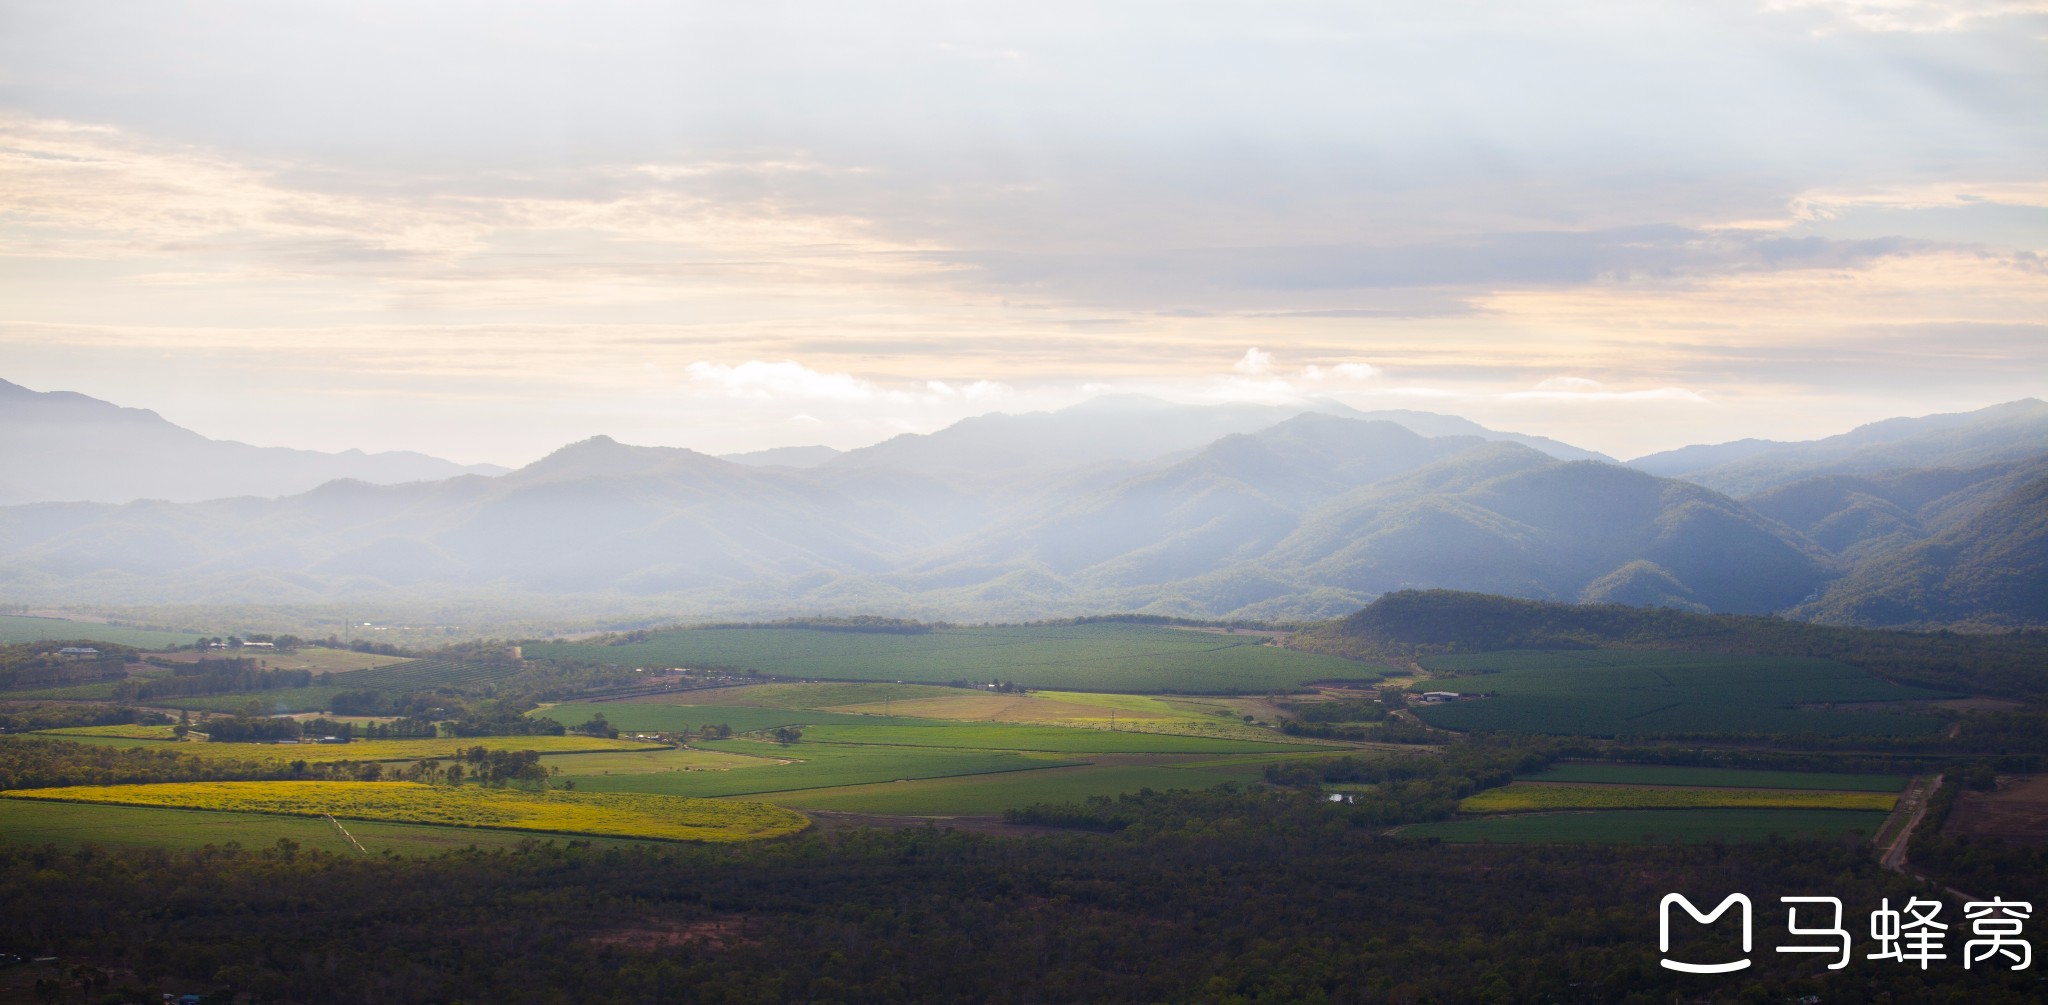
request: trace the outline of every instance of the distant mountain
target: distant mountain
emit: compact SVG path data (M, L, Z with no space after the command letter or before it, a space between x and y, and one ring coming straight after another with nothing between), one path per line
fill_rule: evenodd
M1929 627L1956 625L1996 628L2048 625L2048 476L2038 464L2024 470L2025 480L1999 479L1993 484L2010 485L2005 491L1967 507L1961 516L1922 539L1882 552L1859 564L1812 603L1801 605L1796 614L1828 622Z
M901 437L806 467L589 438L509 473L379 485L348 478L280 498L0 505L0 591L27 602L287 604L400 599L416 605L598 605L724 617L878 613L922 618L1016 620L1118 611L1186 616L1298 620L1337 616L1388 592L1440 587L1551 601L1720 612L1781 613L1868 624L2040 625L2046 456L1953 468L1833 472L1782 482L1741 501L1706 486L1596 460L1563 460L1537 446L1445 416L1236 406L1200 407L1122 397L1050 413L975 418L927 436ZM1949 438L1963 457L2015 449L1999 440L2031 419L1891 425L1841 456ZM1272 422L1180 447L1199 435L1264 419Z
M1692 445L1636 458L1627 462L1628 466L1662 477L1683 477L1692 473L1742 461L1793 445L1786 442L1751 438L1717 444Z
M1668 477L1679 477L1736 496L1747 496L1803 479L1828 474L1865 474L1899 469L1936 467L1957 468L2020 460L2048 452L2048 402L2029 398L1968 412L1890 419L1861 426L1847 433L1814 441L1784 443L1756 440L1684 448L1638 458L1629 466Z
M1612 459L1547 438L1491 430L1463 418L1403 410L1363 412L1334 401L1324 400L1297 405L1260 405L1240 403L1205 405L1179 404L1136 395L1111 395L1055 411L1017 414L993 413L963 420L931 434L904 434L872 446L848 451L822 466L837 470L890 468L937 477L965 477L980 480L1025 480L1042 478L1047 472L1077 472L1096 466L1151 461L1197 450L1225 436L1264 429L1297 415L1315 413L1358 419L1389 421L1426 436L1464 435L1522 443L1559 459Z
M1623 596L1643 602L1762 610L1813 591L1820 578L1796 542L1716 493L1595 462L1560 462L1524 445L1465 436L1425 437L1394 423L1308 413L1159 462L1112 461L1035 486L1008 482L984 491L894 468L747 466L682 449L628 446L602 436L571 445L510 474L388 486L341 480L284 500L231 499L200 503L46 504L0 508L0 580L20 595L163 601L298 602L408 590L419 596L663 596L692 611L767 614L889 610L936 616L1018 618L1124 609L1176 614L1310 616L1348 608L1375 592L1411 584L1484 584L1540 597Z
M364 453L354 450L338 453L263 447L210 439L170 423L152 411L123 407L70 391L37 392L0 379L0 455L7 459L8 471L0 483L0 505L40 501L126 502L142 498L183 502L239 496L275 497L303 492L330 480L346 478L381 484L444 479L463 474L495 475L507 470L493 465L461 465L415 452Z
M780 466L796 468L810 468L826 463L840 456L844 452L834 448L820 445L780 447L741 453L718 455L722 460L753 466Z

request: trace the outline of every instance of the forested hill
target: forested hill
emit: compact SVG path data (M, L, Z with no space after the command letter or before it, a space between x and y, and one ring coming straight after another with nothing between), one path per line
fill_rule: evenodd
M2048 631L2028 630L1991 634L1889 631L1814 624L1770 616L1702 614L1665 608L1562 604L1446 590L1410 591L1390 592L1354 614L1292 636L1290 646L1339 655L1400 662L1431 654L1520 649L1612 648L1681 650L1833 658L1899 682L2019 698L2048 699Z

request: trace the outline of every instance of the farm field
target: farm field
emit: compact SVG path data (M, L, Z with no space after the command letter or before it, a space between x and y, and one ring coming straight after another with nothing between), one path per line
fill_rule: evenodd
M176 740L174 725L118 725L68 727L37 731L42 735L70 738L89 737L165 741Z
M869 633L790 628L678 630L658 633L643 642L612 646L575 643L534 644L525 648L528 659L579 658L628 665L750 670L777 676L859 681L931 683L1000 679L1035 688L1127 692L1236 693L1296 689L1309 680L1377 680L1390 671L1385 667L1262 644L1264 636L1195 632L1119 623L936 629L922 634Z
M1891 684L1855 668L1827 659L1604 650L1522 651L1424 658L1421 665L1433 671L1471 675L1426 681L1422 689L1493 695L1484 699L1422 706L1415 713L1430 725L1453 730L1497 730L1564 735L1641 736L1684 734L1794 734L1840 736L1912 736L1937 732L1942 720L1928 716L1793 707L1802 705L1941 699L1953 694Z
M700 717L707 708L749 708L739 718L771 729L773 725L805 723L880 724L893 720L906 725L929 719L952 721L1095 727L1130 725L1136 730L1269 741L1273 732L1242 723L1244 713L1272 718L1277 712L1261 699L1245 697L1166 697L1115 693L1043 691L1021 694L942 686L813 682L748 685L628 699L626 704L679 705L696 708ZM734 719L685 719L691 727L720 720L741 729ZM796 710L815 710L814 715L795 716ZM779 715L766 709L778 709L791 714Z
M926 720L858 715L794 708L741 705L677 705L629 702L609 703L568 703L538 708L530 715L551 718L568 726L575 726L601 713L612 726L625 731L650 732L697 731L706 724L727 724L736 732L750 732L788 725L808 726L834 723L854 725L913 723Z
M53 844L66 849L89 845L105 848L158 848L191 849L235 843L254 850L273 846L281 838L291 839L304 849L355 855L355 849L324 818L281 815L27 800L8 802L0 819L0 841L32 845ZM351 820L344 826L369 854L388 852L403 855L432 854L469 847L511 849L546 836L504 830ZM643 844L632 839L577 837L601 845Z
M803 815L766 804L657 795L580 792L530 792L474 786L436 786L405 782L292 782L203 782L23 789L0 793L2 799L98 803L307 816L330 814L338 818L687 841L730 842L795 834L809 824Z
M1963 790L1944 828L1945 834L1995 838L2014 844L2036 844L2048 841L2048 775L2000 777L1995 791Z
M1670 788L1634 785L1579 785L1518 783L1477 793L1461 801L1459 811L1467 813L1513 813L1574 809L1721 808L1862 810L1889 812L1897 801L1895 794L1880 792L1834 792L1811 790L1777 790L1722 788Z
M325 763L344 761L403 761L451 758L460 750L481 746L491 750L536 750L544 753L565 754L583 751L620 751L662 749L648 742L575 736L503 736L496 737L365 740L344 744L287 744L182 742L173 748L182 753L205 758L279 764L294 762ZM165 747L164 741L130 739L121 737L65 735L64 739L127 746Z
M505 665L444 660L416 660L378 656L379 666L335 672L330 684L314 686L151 700L152 705L197 711L240 712L252 701L267 714L293 714L322 711L328 708L336 695L348 691L369 690L396 693L494 680L517 672L517 668ZM111 683L101 695L38 695L44 697L112 697ZM274 668L287 665L265 658Z
M1404 838L1436 838L1449 842L1552 843L1656 843L1757 842L1775 834L1790 838L1834 838L1851 832L1867 839L1883 825L1887 813L1828 810L1652 809L1506 815L1411 825L1397 831Z
M1258 779L1264 765L1255 761L1236 762L1151 755L1110 755L1094 758L1087 765L1006 774L932 779L764 794L761 798L795 808L886 815L927 816L982 816L1039 803L1066 803L1097 795L1110 796L1142 790L1203 789L1228 781L1249 782Z
M1559 764L1523 780L1538 782L1681 786L1715 786L1745 788L1811 789L1845 791L1900 792L1909 780L1905 776L1734 769L1638 764Z
M199 635L122 627L93 622L15 615L0 615L0 643L31 642L47 640L90 640L146 649L190 645Z
M1081 762L1026 755L1009 751L924 749L796 744L786 749L755 741L735 740L706 745L715 749L677 752L725 758L723 763L649 755L580 755L543 761L562 770L561 781L574 781L578 791L659 793L686 796L723 797L950 776L976 776L1065 766ZM620 764L624 757L646 757L640 764ZM578 760L582 757L594 758L587 764Z
M1177 733L1046 726L950 723L928 720L926 725L823 725L805 729L803 743L970 748L1054 752L1116 753L1250 753L1329 749L1324 745L1183 735Z
M257 659L272 669L303 669L316 673L346 674L379 667L389 667L414 662L408 658L349 650L309 646L289 651L265 650L226 650L228 655Z

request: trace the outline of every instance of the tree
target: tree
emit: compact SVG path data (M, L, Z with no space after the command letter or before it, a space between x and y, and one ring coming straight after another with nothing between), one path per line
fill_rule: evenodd
M802 730L795 726L783 726L775 729L772 734L775 741L779 744L786 746L793 744L799 741L802 735Z

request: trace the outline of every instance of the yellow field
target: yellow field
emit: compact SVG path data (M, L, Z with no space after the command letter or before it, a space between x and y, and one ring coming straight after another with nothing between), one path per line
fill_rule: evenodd
M760 803L658 795L553 791L540 793L475 786L438 786L404 782L213 782L71 787L6 791L0 798L27 799L306 816L329 814L339 818L685 841L728 842L763 839L796 833L808 826L808 819L795 811Z
M1621 785L1594 785L1514 784L1473 795L1460 802L1459 810L1469 813L1503 813L1573 809L1701 808L1785 808L1891 811L1898 797L1891 793L1660 787Z
M121 725L67 727L37 731L39 735L64 736L88 736L154 740L175 740L174 725Z
M563 774L585 775L630 774L648 774L674 772L713 771L762 766L786 760L769 756L755 756L697 748L665 749L645 751L590 752L559 756L543 756L542 764L561 768Z
M267 763L361 761L404 761L454 757L458 751L480 746L490 750L522 751L531 750L552 754L594 751L628 751L665 749L662 745L649 742L573 736L501 736L495 737L369 740L343 744L188 743L176 747L180 752L205 757Z

